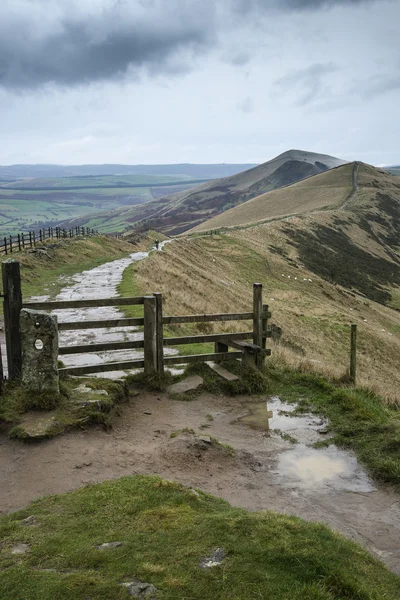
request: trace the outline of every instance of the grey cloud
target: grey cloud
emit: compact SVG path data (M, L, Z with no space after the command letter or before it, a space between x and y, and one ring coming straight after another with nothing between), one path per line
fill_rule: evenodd
M324 88L324 84L323 80L325 76L336 72L339 68L332 62L323 64L317 63L303 69L296 71L276 80L275 84L282 92L295 91L299 92L299 98L296 104L304 105L316 100L320 96L321 92Z
M274 8L280 10L295 10L329 8L339 5L343 5L348 6L365 4L382 1L380 0L233 0L235 9L243 13L247 13L253 10L264 12L266 8Z
M40 29L40 24L30 27L28 11L20 15L19 20L4 15L0 22L0 86L17 89L32 88L51 82L67 85L78 84L121 77L131 68L139 70L145 66L153 72L178 70L185 64L185 60L179 60L177 55L181 50L188 55L204 50L213 44L213 31L207 28L208 17L213 18L212 6L208 16L203 10L203 17L190 11L189 6L178 11L179 2L170 2L171 13L167 14L161 10L161 3L157 0L151 3L133 3L140 9L131 11L130 4L120 3L95 14L84 14L77 9L75 15L55 15L53 21L54 27ZM38 4L34 2L30 5L34 8ZM19 34L14 34L18 26Z
M136 75L146 69L152 73L170 73L193 68L193 56L200 56L216 46L220 31L244 24L238 18L238 14L245 12L250 15L253 9L262 10L266 15L270 9L290 9L316 8L336 4L358 4L369 0L223 0L219 3L214 0L151 0L118 0L111 5L111 0L97 0L97 5L83 0L70 0L67 7L64 0L14 0L0 7L0 87L16 90L31 89L50 83L69 86L119 78L127 74ZM247 56L243 52L233 57L233 63L244 64Z
M364 99L371 99L379 96L385 93L400 90L400 72L393 75L377 75L366 80L359 82L357 86L352 89L352 92L361 94Z

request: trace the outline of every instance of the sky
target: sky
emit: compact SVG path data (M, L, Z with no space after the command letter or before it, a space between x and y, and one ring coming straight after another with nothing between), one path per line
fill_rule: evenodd
M376 165L400 164L400 0L0 0L0 164L31 163L81 164L96 163L153 164L183 163L262 163L291 148L320 152L349 160L359 160Z

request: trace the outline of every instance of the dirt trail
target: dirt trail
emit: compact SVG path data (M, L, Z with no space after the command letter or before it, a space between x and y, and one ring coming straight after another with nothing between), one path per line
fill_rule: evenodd
M250 428L248 424L238 419L249 413L249 398L231 398L203 394L193 402L173 401L165 395L143 393L126 404L111 433L96 429L74 432L44 443L26 445L8 439L4 431L0 436L0 512L6 513L23 507L33 500L49 494L59 494L91 483L133 474L156 474L200 489L223 498L235 505L251 510L271 510L300 516L308 520L323 522L365 545L393 570L400 573L400 498L390 489L377 489L352 454L331 447L317 451L305 445L323 436L318 431L324 424L312 416L292 419L278 415L276 400L269 405L275 410L271 427L289 431L301 443L292 445L276 434L268 436L264 431ZM185 428L192 428L202 436L212 436L236 449L234 456L221 447L185 433L172 438L169 434Z
M359 163L355 162L353 166L352 177L352 189L340 208L340 210L347 210L350 206L355 200L357 196L359 190L358 177L360 165Z

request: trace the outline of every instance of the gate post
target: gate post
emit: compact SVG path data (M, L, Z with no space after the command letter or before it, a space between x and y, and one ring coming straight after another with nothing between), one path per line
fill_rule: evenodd
M7 353L8 371L8 376L9 380L19 380L21 375L22 361L21 341L20 332L20 312L22 308L21 279L20 281L20 263L12 259L2 263L2 275L4 299L4 323Z
M351 332L350 355L350 379L352 384L356 386L356 374L357 352L357 325L352 323L351 328Z
M164 374L164 353L163 330L163 301L162 294L158 292L154 294L156 301L156 337L157 359L157 372L162 375Z
M263 344L263 316L262 293L262 283L254 283L253 286L253 343L261 348L262 348ZM256 364L259 368L263 363L263 354L259 353L256 358Z
M144 373L149 375L157 372L157 347L156 330L157 332L156 323L156 298L153 296L145 296L144 299Z

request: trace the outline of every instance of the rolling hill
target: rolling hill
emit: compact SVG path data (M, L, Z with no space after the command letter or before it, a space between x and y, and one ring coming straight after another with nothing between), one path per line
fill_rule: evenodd
M362 163L355 162L346 164L287 187L260 195L209 220L189 231L197 232L229 227L246 226L266 221L323 210L363 210L376 208L383 196L393 196L396 202L400 197L400 184L397 178L385 171Z
M252 283L258 281L264 285L265 301L270 307L276 332L272 356L284 355L287 362L300 368L318 370L340 379L348 366L350 323L358 324L358 361L359 383L379 390L382 395L399 405L400 399L400 180L382 170L358 162L335 169L284 189L275 191L228 211L204 224L202 233L197 228L180 236L160 253L156 253L135 267L135 280L140 290L156 289L164 294L166 314L220 313L245 310L251 302ZM243 331L243 324L228 323L224 331ZM207 324L207 329L198 332L215 333L222 330L220 325ZM251 208L257 207L257 213L247 216ZM182 335L181 331L173 330L172 335Z
M384 171L355 161L280 190L261 195L212 219L193 229L189 233L225 231L237 228L252 228L258 225L278 222L280 232L286 239L286 245L296 249L297 258L311 271L333 283L342 285L378 302L399 308L400 264L400 183L396 177ZM272 250L282 254L282 248L278 247Z
M217 214L244 202L262 193L282 187L346 163L343 160L326 155L296 150L290 150L267 162L238 174L204 183L189 190L169 195L139 207L126 208L97 215L94 223L91 219L67 222L67 226L80 224L101 229L105 224L117 231L133 227L138 230L155 229L167 234L177 234L187 230Z

